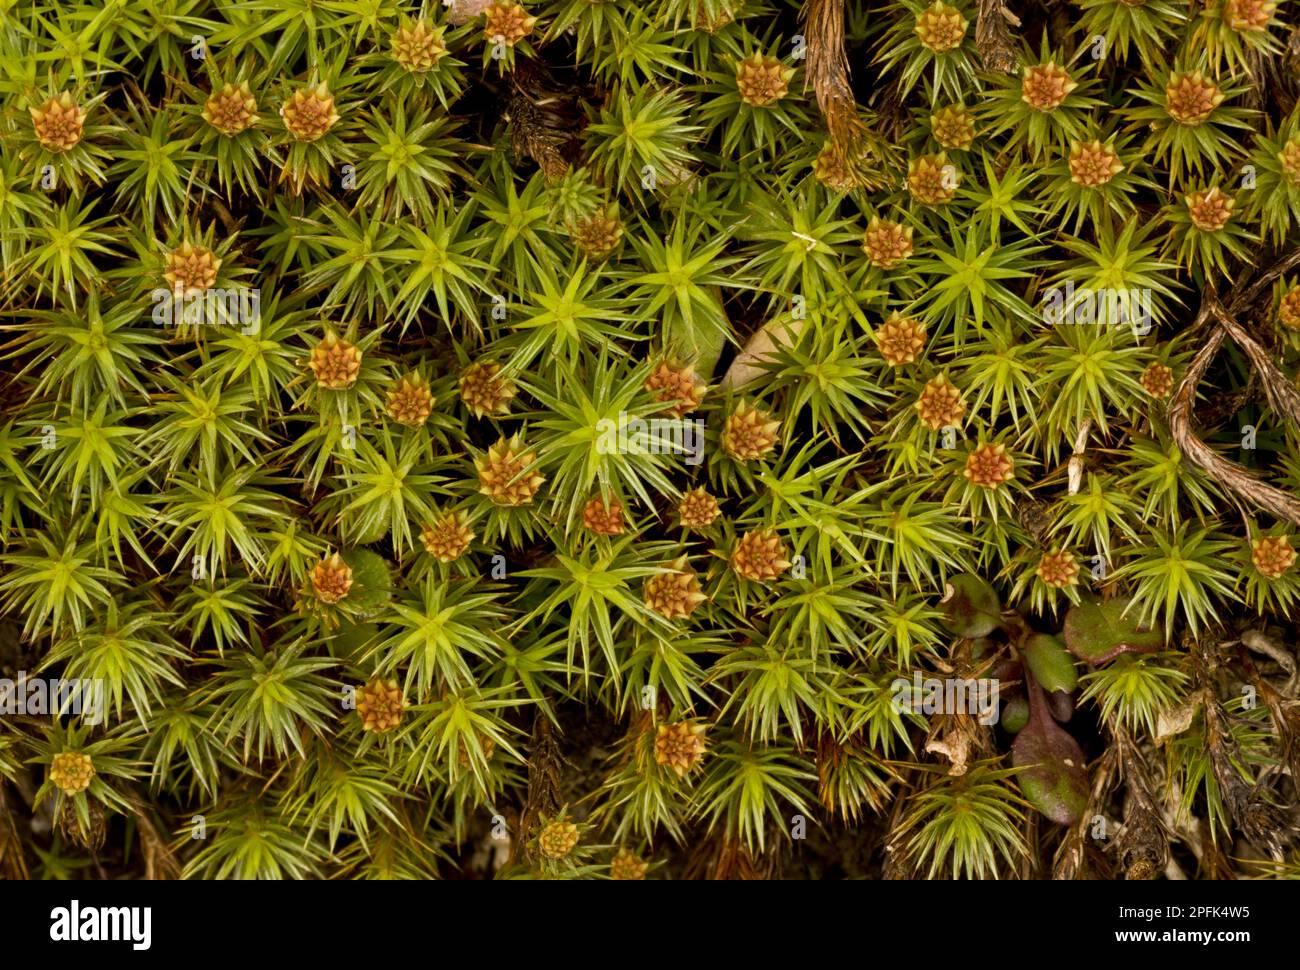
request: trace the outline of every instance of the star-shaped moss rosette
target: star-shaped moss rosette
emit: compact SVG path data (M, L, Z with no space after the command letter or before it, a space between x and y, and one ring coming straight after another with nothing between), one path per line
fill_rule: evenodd
M482 16L481 29L482 50L481 61L484 68L504 73L514 69L517 56L532 57L534 53L533 42L534 36L542 31L538 16L524 4L508 0L494 0L484 7Z
M131 784L143 774L141 764L131 756L136 743L131 731L118 729L92 740L90 725L74 723L64 726L56 723L43 728L31 748L34 764L44 765L44 778L35 795L36 805L53 798L55 812L75 841L83 841L101 827L106 813L120 813L128 809ZM87 693L75 696L77 705L85 704L79 713L89 711L91 719L108 717L107 696ZM70 694L60 701L66 710L75 697Z
M1143 64L1160 64L1166 57L1169 44L1183 31L1188 20L1188 10L1172 0L1144 0L1138 4L1121 0L1080 0L1082 16L1080 27L1092 41L1090 50L1099 60L1122 62L1135 50ZM1104 38L1104 44L1096 44L1097 37Z
M236 190L261 198L266 188L258 173L270 147L270 133L273 123L267 99L267 78L247 62L209 58L204 61L206 78L177 81L186 99L181 107L188 139L182 146L199 145L198 177L228 193Z
M18 121L16 135L25 167L36 176L35 180L46 192L63 187L78 191L88 185L103 185L108 176L108 164L112 158L109 147L118 132L104 103L108 92L69 86L33 90L27 98L22 118Z
M720 132L723 145L729 150L744 141L755 144L768 155L779 145L781 132L800 125L811 123L806 107L792 94L797 88L798 65L796 61L782 59L778 47L767 50L754 50L741 57L736 57L730 70L722 70L708 75L701 86L701 94L708 93L701 116L707 130Z
M990 103L995 109L990 128L990 135L1005 135L1011 143L1027 152L1031 158L1042 159L1050 152L1067 148L1071 142L1082 139L1101 102L1095 95L1094 64L1085 57L1067 57L1062 51L1049 48L1045 35L1037 57L1027 52L1019 72L998 80L990 95Z
M1257 237L1242 223L1237 194L1217 184L1193 183L1193 187L1165 211L1166 220L1172 228L1170 248L1183 265L1203 267L1206 273L1230 273L1230 257L1241 260L1257 242Z
M1186 63L1176 62L1164 70L1152 73L1135 89L1133 106L1124 112L1134 131L1146 130L1141 154L1168 171L1169 186L1181 185L1185 176L1206 177L1230 164L1243 150L1231 133L1251 126L1255 117L1252 111L1239 104L1244 89L1230 77L1191 61Z
M964 86L972 80L979 65L975 47L975 15L970 5L964 2L927 2L923 0L904 0L876 49L874 60L887 71L896 72L902 90L907 91L920 87L929 92L955 97L959 96Z
M994 522L1011 511L1015 504L1015 495L1025 474L1024 459L1005 441L986 439L975 439L967 443L958 440L959 447L955 449L949 464L952 478L948 493L961 508L969 510L974 516L987 516Z
M358 78L349 71L331 73L328 77L313 73L293 80L279 78L267 113L274 112L271 124L272 142L267 155L280 167L279 178L290 192L298 194L310 187L320 187L336 181L341 188L346 175L341 166L351 163L354 157L346 146L348 137L357 127L358 106L347 94L358 82Z
M1213 0L1206 4L1194 22L1190 42L1196 50L1202 52L1209 66L1217 71L1240 74L1254 58L1279 54L1282 42L1275 31L1281 22L1277 0Z
M358 429L365 423L383 424L387 422L388 396L396 377L390 364L374 352L382 338L382 331L375 330L363 335L354 327L341 331L328 323L314 330L304 330L298 365L299 407L315 407L321 418L322 428L331 431L339 451L354 451Z
M1135 148L1132 136L1104 135L1096 131L1091 139L1086 137L1071 141L1068 150L1044 170L1051 180L1042 184L1040 196L1049 214L1061 213L1078 233L1085 225L1105 223L1113 218L1127 219L1135 212L1134 195L1141 190L1154 191L1155 184L1142 175L1144 161Z
M1234 558L1245 577L1244 600L1261 615L1281 610L1289 610L1300 598L1300 570L1296 567L1297 555L1296 547L1300 544L1291 528L1284 526L1277 526L1257 533L1235 551Z

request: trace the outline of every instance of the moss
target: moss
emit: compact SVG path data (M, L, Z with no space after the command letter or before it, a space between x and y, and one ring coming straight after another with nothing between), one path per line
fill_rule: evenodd
M16 708L0 717L0 874L289 878L1112 877L1294 875L1297 861L1283 817L1296 806L1295 628L1300 334L1295 325L1300 116L1278 80L1296 10L1259 5L1248 24L1164 1L1087 0L980 25L975 3L716 0L329 3L307 18L197 0L178 13L125 3L79 48L91 6L17 2L0 34L0 254L7 382L0 390L0 671ZM92 687L56 710L53 680ZM1200 850L1205 826L1233 861Z

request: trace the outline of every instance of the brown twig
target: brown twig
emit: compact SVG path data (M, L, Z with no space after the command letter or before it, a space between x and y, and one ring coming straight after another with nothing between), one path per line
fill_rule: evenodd
M1203 709L1206 746L1211 767L1218 785L1221 805L1228 824L1235 824L1246 838L1265 849L1275 861L1280 861L1293 833L1282 814L1268 799L1263 785L1247 783L1238 767L1244 759L1232 730L1228 712L1220 702L1214 687L1215 674L1221 661L1214 650L1217 645L1203 638L1190 639L1194 681L1206 693Z
M175 880L180 878L181 867L171 847L155 825L146 803L137 796L132 795L128 799L128 804L136 822L145 863L144 878L148 880Z
M1091 836L1096 817L1103 816L1103 807L1115 784L1119 772L1121 755L1115 746L1110 746L1102 755L1093 768L1089 801L1077 822L1067 830L1053 859L1052 878L1058 880L1074 880L1092 874L1096 865L1090 864L1095 857Z
M1154 879L1165 870L1169 860L1169 840L1173 834L1152 792L1153 787L1144 756L1131 735L1119 720L1107 718L1107 727L1114 740L1113 750L1117 752L1119 771L1126 783L1127 798L1124 807L1124 826L1116 841L1116 858L1125 873L1125 878L1133 881Z
M1216 302L1212 306L1212 312L1216 319L1248 357L1255 373L1261 379L1270 407L1300 426L1300 391L1277 366L1266 349Z
M528 786L526 800L521 814L518 837L512 845L512 860L527 843L543 818L548 819L558 814L561 808L561 775L565 762L554 734L551 722L540 712L535 716L528 758Z
M5 879L16 880L25 880L31 877L28 869L16 823L17 813L11 809L7 799L4 782L0 779L0 871Z
M806 0L800 14L806 39L806 83L812 84L819 109L825 120L835 150L844 160L855 161L860 154L865 127L858 113L858 107L849 82L849 66L844 43L844 0Z
M538 165L550 184L563 177L569 166L562 149L569 137L563 122L554 109L559 99L549 91L548 79L544 71L532 61L520 61L512 80L512 89L506 112L511 138L512 149L516 157L529 157Z
M1245 308L1269 281L1300 260L1297 252L1255 281L1232 305L1233 313L1225 309L1211 289L1204 292L1201 309L1191 329L1199 330L1208 322L1213 322L1204 344L1194 357L1172 398L1168 411L1168 419L1172 436L1186 458L1229 491L1238 501L1300 526L1300 501L1294 495L1265 482L1215 451L1193 432L1191 416L1198 385L1226 337L1231 335L1247 355L1263 382L1269 401L1278 412L1300 424L1300 394L1272 363L1263 347L1233 319L1235 312Z
M1010 30L1012 26L1020 26L1020 20L1008 10L1004 0L980 0L978 10L976 26L976 45L985 69L993 72L1013 74L1017 64L1017 49Z

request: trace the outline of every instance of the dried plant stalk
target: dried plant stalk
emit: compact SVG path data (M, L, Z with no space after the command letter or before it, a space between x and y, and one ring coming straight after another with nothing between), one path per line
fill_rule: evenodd
M0 780L0 877L11 880L24 880L31 877L22 850L22 844L16 824L17 815L9 806L4 782Z
M1192 429L1191 413L1198 385L1226 337L1231 334L1247 354L1263 381L1271 404L1281 413L1295 420L1300 420L1300 396L1273 364L1262 347L1226 312L1212 292L1207 291L1192 330L1203 329L1212 318L1214 324L1205 343L1195 356L1172 398L1167 414L1173 438L1187 459L1221 484L1240 500L1277 518L1300 525L1300 501L1293 495L1261 480L1237 464L1225 458L1196 436ZM1257 281L1243 297L1233 303L1237 306L1261 289L1261 281Z
M1269 405L1276 411L1300 425L1300 391L1277 366L1266 349L1224 310L1216 301L1213 305L1212 312L1216 320L1248 357L1257 376L1261 379Z
M976 28L976 44L984 67L989 71L1009 74L1015 71L1017 63L1016 45L1011 34L1011 26L1020 26L1020 20L1006 8L1005 0L979 0Z
M806 43L806 80L812 84L819 109L825 120L835 150L845 159L851 161L859 158L865 129L849 81L849 67L844 44L844 0L806 0L801 12Z
M554 182L563 177L569 166L560 149L569 137L561 120L551 108L557 99L548 90L548 79L543 71L531 62L523 62L515 73L507 111L513 152L518 157L529 157L539 166L548 182Z

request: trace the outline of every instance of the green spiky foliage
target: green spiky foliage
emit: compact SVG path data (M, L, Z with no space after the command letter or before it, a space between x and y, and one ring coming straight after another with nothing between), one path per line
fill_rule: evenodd
M0 8L0 690L0 876L207 878L1242 878L1296 875L1300 483L1300 130L1286 40L1300 23L1294 3L1095 0L1040 5L911 0L535 0L295 0L78 3L10 0Z
M1113 58L1121 63L1129 59L1131 49L1140 63L1150 65L1167 59L1168 45L1176 42L1188 16L1183 6L1172 0L1147 0L1138 4L1124 0L1077 0L1082 13L1078 26L1087 38L1087 42L1096 52L1095 59Z

